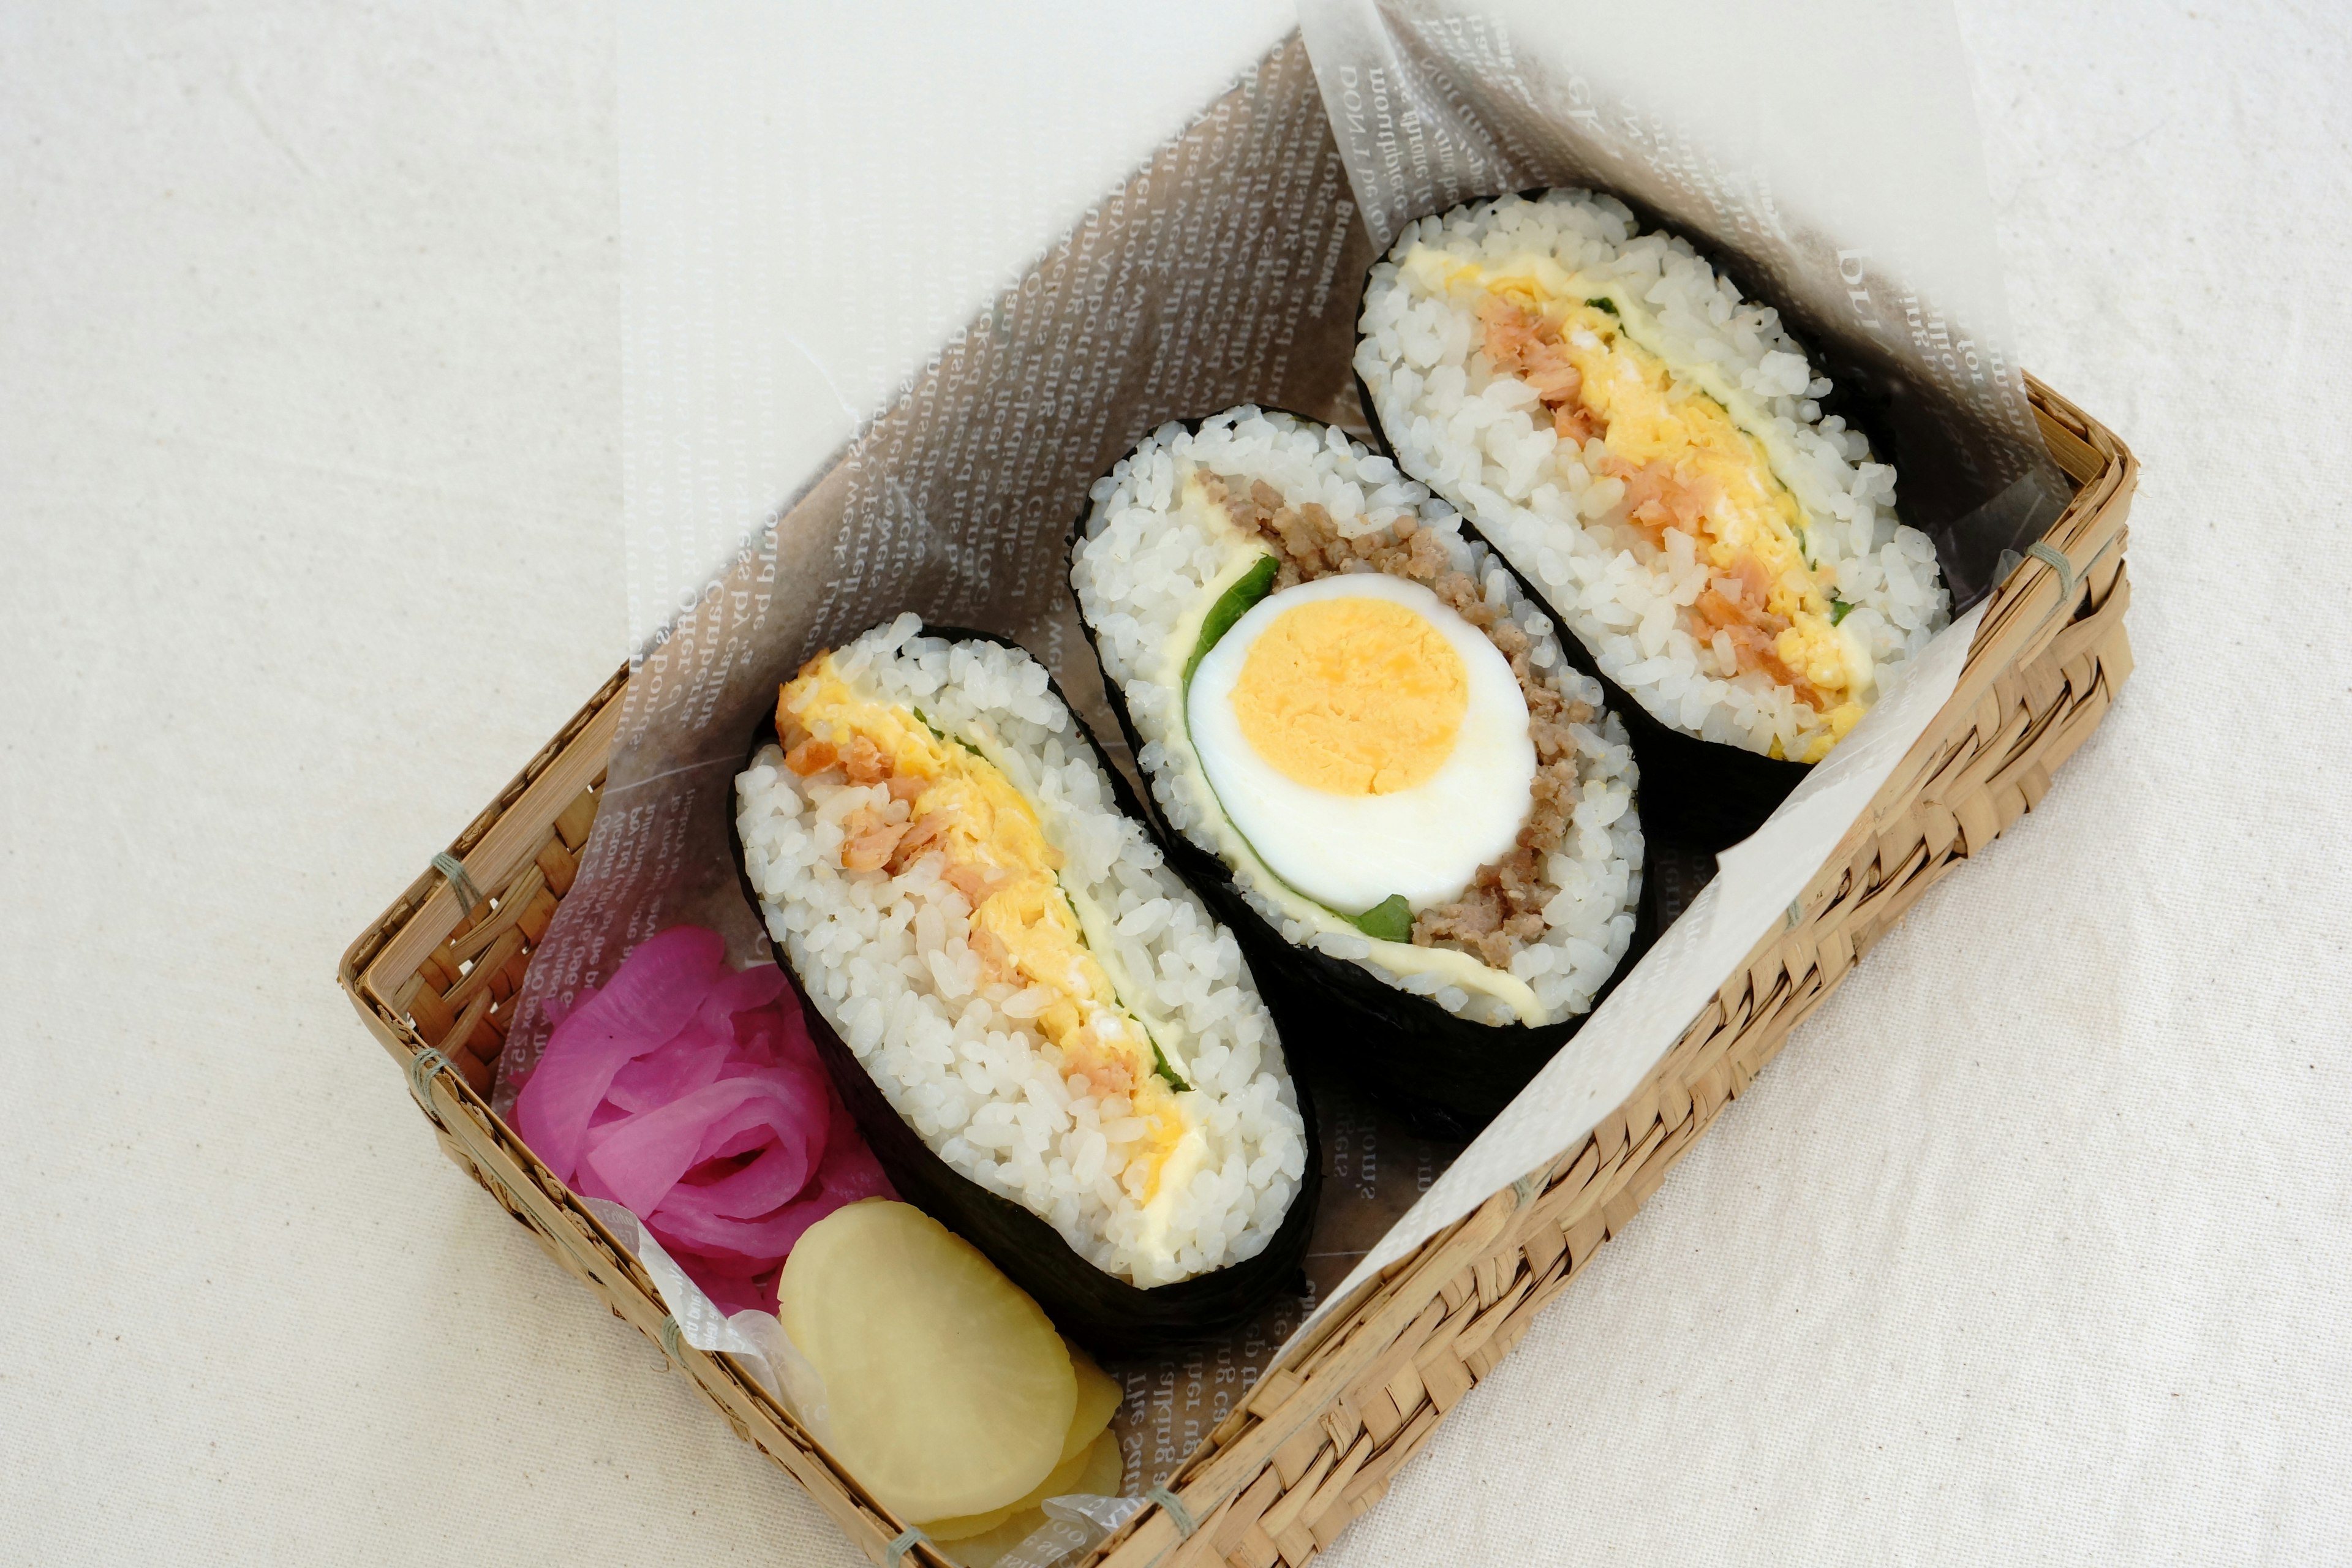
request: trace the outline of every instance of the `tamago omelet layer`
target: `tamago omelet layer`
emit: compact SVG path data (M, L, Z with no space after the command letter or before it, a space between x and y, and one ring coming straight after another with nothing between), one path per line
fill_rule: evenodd
M1060 1056L1063 1077L1085 1079L1097 1097L1125 1100L1139 1124L1118 1184L1149 1212L1163 1186L1181 1185L1200 1161L1202 1139L1189 1129L1177 1092L1186 1087L1170 1054L1176 1047L1166 1024L1155 1032L1123 997L1143 993L1116 982L1088 941L1078 904L1058 881L1063 855L1047 838L1034 806L986 756L932 730L919 711L866 697L844 679L829 653L812 662L781 692L776 721L788 768L803 778L838 765L853 784L887 786L887 806L861 805L845 818L841 864L846 870L896 874L929 855L944 859L942 878L971 902L970 944L988 978L1024 988L1008 1013L1034 1006L1032 1026Z
M1798 761L1817 761L1860 720L1875 677L1868 648L1839 626L1850 606L1838 597L1835 568L1811 556L1806 510L1776 474L1764 443L1736 416L1747 399L1699 372L1681 373L1636 339L1642 309L1619 284L1572 277L1550 258L1528 253L1486 267L1417 246L1400 264L1434 291L1476 289L1485 352L1498 371L1518 376L1538 395L1559 437L1583 448L1588 467L1625 487L1624 522L1657 546L1670 529L1687 532L1717 575L1684 613L1692 635L1740 671L1759 670L1819 714L1819 725Z

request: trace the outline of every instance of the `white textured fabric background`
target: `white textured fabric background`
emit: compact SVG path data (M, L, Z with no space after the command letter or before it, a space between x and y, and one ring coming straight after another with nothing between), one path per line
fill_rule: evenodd
M330 984L340 948L615 665L624 641L613 26L594 5L317 10L0 5L0 1085L11 1114L0 1149L0 1562L847 1563L856 1560L805 1500L441 1159L393 1068ZM2352 1132L2347 854L2334 804L2352 759L2345 418L2352 318L2340 280L2352 215L2352 39L2336 7L2045 7L1963 3L2023 361L2123 434L2147 464L2132 533L2136 680L2036 813L1919 905L1329 1557L1335 1563L2336 1560L2352 1553ZM1152 15L1057 42L1051 16L1008 32L892 11L811 38L780 70L859 70L899 137L948 133L1037 224L1036 245L1284 25L1235 5L1186 40ZM1049 163L1052 124L977 85L1014 65L1130 122ZM836 136L835 169L887 174L889 150ZM968 260L952 287L978 289L1013 255ZM844 175L824 200L905 199Z

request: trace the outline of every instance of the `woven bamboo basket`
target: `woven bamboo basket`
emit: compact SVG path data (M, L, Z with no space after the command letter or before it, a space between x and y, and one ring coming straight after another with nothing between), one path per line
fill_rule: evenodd
M1373 1504L1454 1404L1518 1342L1533 1317L1627 1224L1700 1134L1755 1079L1790 1035L1930 885L2035 805L2063 762L2099 722L2130 669L2123 542L2137 465L2114 435L2031 377L2032 402L2049 450L2079 488L2071 504L1990 605L1954 695L1808 888L1790 924L1760 942L1634 1093L1585 1140L1433 1237L1328 1314L1181 1465L1156 1502L1087 1557L1088 1568L1301 1565ZM903 1531L730 1356L685 1345L641 1267L490 1110L485 1099L517 985L579 865L619 717L626 671L615 675L345 952L338 981L397 1063L446 1152L570 1271L663 1350L746 1439L791 1474L875 1562L943 1563L926 1544L898 1545Z

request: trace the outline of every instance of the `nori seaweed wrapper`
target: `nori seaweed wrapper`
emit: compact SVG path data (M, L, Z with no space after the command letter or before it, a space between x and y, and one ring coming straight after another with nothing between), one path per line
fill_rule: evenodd
M1172 867L1236 937L1280 1029L1286 1049L1381 1102L1421 1135L1448 1142L1468 1142L1501 1111L1570 1038L1647 949L1657 931L1655 903L1644 887L1629 947L1585 1014L1544 1026L1484 1024L1454 1015L1433 1001L1393 986L1354 962L1292 943L1249 902L1226 862L1171 825L1148 788L1141 805ZM1145 744L1133 721L1123 689L1102 664L1095 627L1081 612L1079 622L1097 659L1107 699L1133 754ZM1069 569L1094 508L1091 495L1074 523L1065 548ZM1649 774L1640 771L1633 798L1648 836ZM1611 710L1624 712L1627 699L1615 688L1606 687ZM1498 551L1491 559L1528 587ZM1561 637L1563 654L1578 651L1573 638ZM1465 538L1476 537L1464 519Z
M901 1118L817 1005L781 943L773 943L774 961L793 985L817 1052L866 1142L899 1195L973 1245L1046 1312L1060 1331L1103 1359L1139 1355L1229 1332L1256 1319L1271 1302L1304 1289L1303 1264L1321 1183L1321 1146L1310 1094L1295 1068L1287 1036L1279 1038L1305 1133L1305 1169L1282 1225L1258 1255L1187 1279L1143 1289L1080 1257L1045 1220L955 1171ZM1050 677L1048 688L1110 782L1113 804L1130 818L1150 826L1129 782ZM730 810L730 838L740 884L764 931L766 912L745 868L741 841ZM951 641L982 641L1018 649L1011 639L966 628L926 624L922 634ZM745 762L777 739L771 716L756 729Z

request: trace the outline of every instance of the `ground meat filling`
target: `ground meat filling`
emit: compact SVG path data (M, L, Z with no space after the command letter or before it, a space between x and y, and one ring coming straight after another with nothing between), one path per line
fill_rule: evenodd
M1410 513L1383 529L1344 539L1328 511L1318 503L1293 508L1265 481L1238 482L1203 472L1203 489L1242 529L1257 533L1280 562L1273 591L1349 571L1375 571L1422 584L1485 635L1507 659L1525 698L1538 762L1529 815L1509 856L1481 868L1457 900L1422 911L1410 939L1415 946L1454 948L1501 970L1519 949L1546 930L1542 910L1559 889L1543 876L1547 858L1561 842L1580 791L1572 727L1592 720L1592 708L1557 690L1528 660L1533 639L1485 602L1471 576L1454 569L1438 537L1419 530Z

